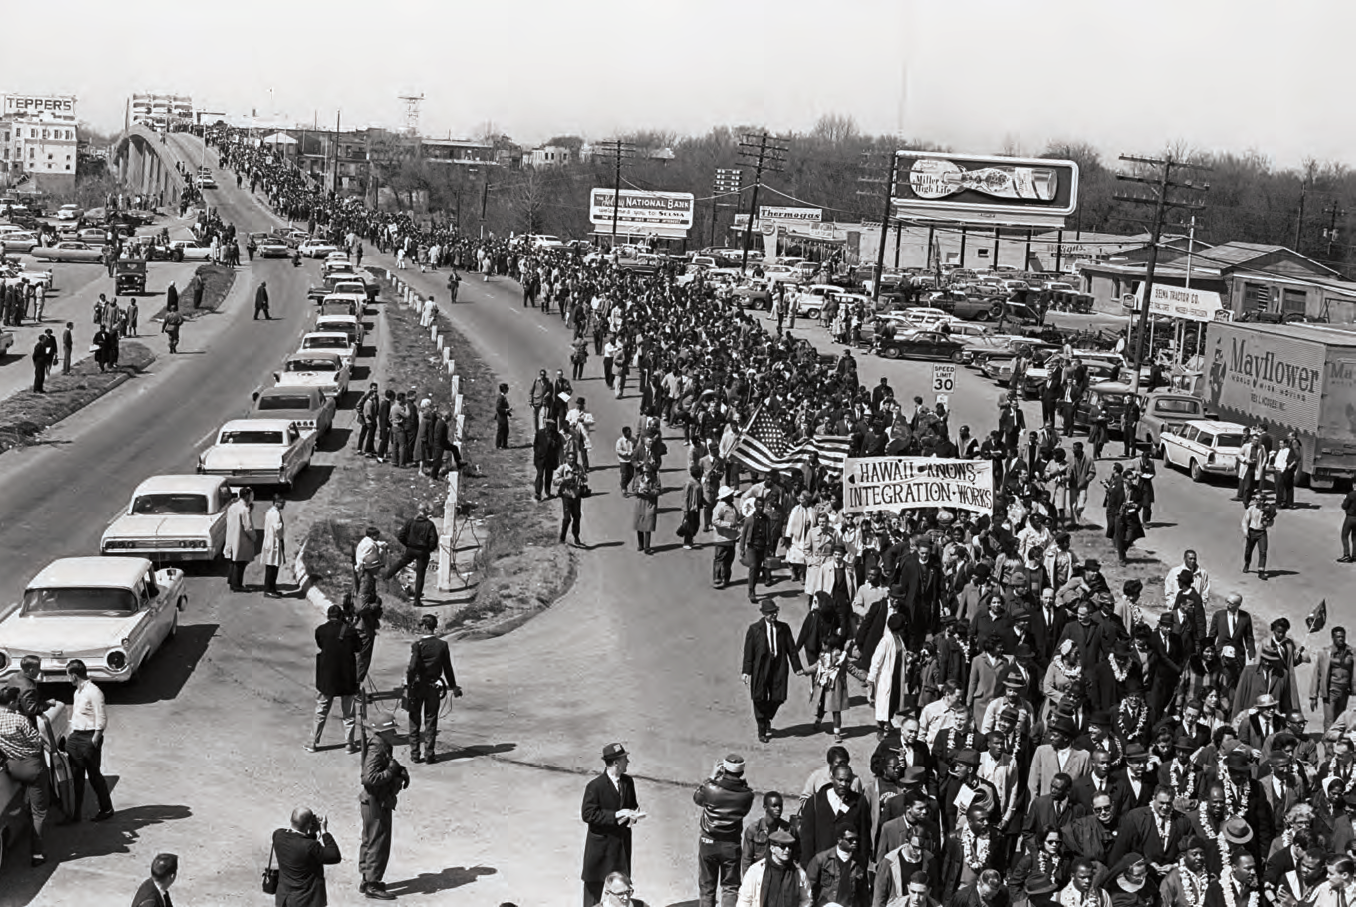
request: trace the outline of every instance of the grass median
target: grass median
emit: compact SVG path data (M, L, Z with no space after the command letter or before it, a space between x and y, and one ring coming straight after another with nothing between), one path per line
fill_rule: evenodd
M457 364L466 418L461 453L468 468L461 476L461 509L467 519L457 541L458 548L479 541L473 564L460 561L462 571L474 566L474 592L436 592L433 566L426 580L425 607L412 608L393 580L381 592L388 627L413 632L420 613L440 613L442 631L478 636L502 633L550 605L568 589L575 573L568 550L556 542L558 510L532 500L531 436L519 421L517 445L505 451L493 448L494 413L498 379L445 315L439 317L439 329ZM409 469L401 469L343 452L312 509L318 515L304 536L306 570L331 600L339 601L350 586L352 553L368 525L376 526L388 540L421 504L429 504L435 522L442 517L447 486ZM416 400L430 398L441 409L450 408L450 380L428 330L420 326L416 311L399 306L388 289L383 294L388 348L382 389L404 390ZM392 556L398 556L402 548L392 540Z
M204 290L202 304L197 308L193 307L191 285L179 288L179 312L187 319L191 319L200 314L217 311L231 290L236 278L237 269L228 266L206 263L199 266L195 271L195 277L203 282ZM162 320L167 310L162 306L150 320Z
M119 366L102 372L90 357L73 365L71 375L62 375L58 369L45 380L45 393L36 393L28 388L0 401L0 451L42 443L41 433L86 406L146 369L156 359L151 350L140 342L123 340L119 345ZM25 356L23 364L15 363L14 367L32 368L31 359Z

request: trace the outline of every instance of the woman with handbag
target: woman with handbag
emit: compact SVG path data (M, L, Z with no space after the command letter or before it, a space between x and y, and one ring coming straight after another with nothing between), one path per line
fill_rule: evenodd
M633 495L635 500L633 525L637 534L638 550L648 555L653 554L652 545L652 534L657 523L658 499L662 492L657 471L653 465L646 465L637 480Z

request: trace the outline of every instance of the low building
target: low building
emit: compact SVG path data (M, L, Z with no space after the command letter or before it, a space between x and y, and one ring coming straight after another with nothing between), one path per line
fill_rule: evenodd
M3 116L0 120L0 177L7 185L23 185L26 191L43 192L58 196L68 196L74 189L77 167L78 131L74 96L5 95L3 99Z
M422 159L431 163L440 163L470 165L495 162L494 148L492 144L460 139L441 139L421 138L419 142L419 153Z
M534 167L559 167L571 164L572 156L570 148L558 145L545 145L533 149L529 152L524 154L522 161L523 165Z

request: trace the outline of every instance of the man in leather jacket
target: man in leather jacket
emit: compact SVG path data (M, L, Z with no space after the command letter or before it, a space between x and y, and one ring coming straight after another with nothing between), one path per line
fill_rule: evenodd
M754 800L754 794L743 778L745 763L741 756L732 754L717 763L711 777L694 792L693 802L702 807L699 843L699 907L714 907L717 887L721 889L721 907L734 907L741 882L740 862L743 821L750 811Z

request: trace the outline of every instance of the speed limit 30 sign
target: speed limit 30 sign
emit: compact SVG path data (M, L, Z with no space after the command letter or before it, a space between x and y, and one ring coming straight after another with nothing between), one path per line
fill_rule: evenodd
M952 394L955 389L956 365L952 363L934 363L932 369L932 389L935 394Z

